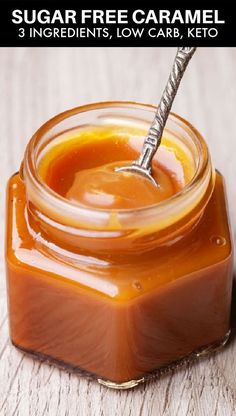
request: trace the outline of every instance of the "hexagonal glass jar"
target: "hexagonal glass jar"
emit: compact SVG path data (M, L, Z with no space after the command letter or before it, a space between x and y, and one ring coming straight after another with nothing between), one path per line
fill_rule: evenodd
M113 388L129 388L175 365L181 361L201 354L223 344L228 337L232 279L232 247L228 219L223 177L213 169L207 147L199 132L186 121L174 114L170 115L165 129L167 134L185 148L191 157L195 172L193 179L181 192L154 206L133 210L107 210L86 208L72 203L54 192L44 184L37 173L38 162L49 146L62 139L66 132L79 130L85 126L98 126L107 124L148 128L153 118L155 108L149 105L121 102L110 102L89 105L73 109L57 116L41 127L32 138L26 150L21 171L10 178L8 186L8 219L6 245L6 253L10 330L11 340L15 346L40 358L49 360L69 369L93 376L101 383Z

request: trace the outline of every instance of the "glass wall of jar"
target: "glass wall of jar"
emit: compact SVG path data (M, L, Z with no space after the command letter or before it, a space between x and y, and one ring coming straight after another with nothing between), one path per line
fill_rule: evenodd
M28 144L20 172L10 178L8 186L8 219L6 245L6 257L11 341L20 349L72 369L90 374L107 386L118 388L132 387L156 373L186 357L199 354L225 342L230 330L229 324L232 278L232 246L229 227L223 176L214 170L205 141L199 133L191 124L174 114L169 117L165 131L165 135L173 146L177 146L189 157L194 173L191 179L181 191L157 204L136 209L97 209L74 203L50 189L40 176L38 170L43 157L50 151L64 145L71 138L79 140L85 130L109 128L109 140L114 141L117 134L132 136L134 141L142 142L156 109L150 105L122 102L92 104L67 111L49 121L38 130Z

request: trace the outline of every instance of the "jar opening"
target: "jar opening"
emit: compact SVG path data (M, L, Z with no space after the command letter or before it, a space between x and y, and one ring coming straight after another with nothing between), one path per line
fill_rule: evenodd
M134 209L117 209L91 208L79 205L57 194L44 183L38 174L37 170L38 162L48 147L60 140L67 134L86 127L113 124L124 128L135 125L147 130L153 118L155 110L154 106L128 102L102 102L75 108L58 115L50 120L39 129L32 138L26 150L24 161L24 179L26 186L27 199L32 211L36 212L44 221L56 224L57 228L69 227L74 233L83 231L85 234L90 230L101 232L106 235L117 235L121 232L137 232L141 228L149 229L154 227L155 232L160 232L177 223L185 218L194 217L196 212L203 209L210 197L214 184L214 175L206 143L198 131L189 123L173 112L168 118L165 132L187 149L193 161L195 173L187 185L179 192L157 204Z

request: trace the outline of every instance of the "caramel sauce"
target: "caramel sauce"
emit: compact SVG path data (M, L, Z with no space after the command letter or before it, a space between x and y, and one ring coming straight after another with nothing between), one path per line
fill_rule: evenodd
M101 254L98 250L102 240L94 234L93 238L82 235L76 247L76 253L70 251L71 230L62 228L59 242L53 239L53 234L47 225L40 228L38 220L27 211L27 196L25 184L18 174L10 179L8 189L7 266L11 338L14 344L26 351L55 360L63 365L79 368L103 378L117 383L139 378L156 369L180 358L203 346L208 345L222 339L229 328L229 320L232 278L232 254L223 181L221 175L217 173L214 191L201 219L193 229L181 232L181 237L162 246L155 246L155 233L129 244L130 251L112 256L117 243L125 245L130 236L107 239L107 253ZM195 167L188 154L168 137L164 137L153 163L153 174L160 184L159 190L139 176L114 172L114 167L131 161L138 157L142 146L144 135L135 131L125 132L121 129L115 133L113 128L90 129L74 134L46 149L38 165L38 175L44 184L62 197L84 207L109 210L146 207L171 197L185 187L194 175ZM81 247L85 240L90 253ZM146 250L152 242L152 249Z
M138 208L155 204L172 196L181 190L190 180L193 175L193 169L186 154L169 140L163 137L162 144L153 160L153 175L160 187L156 188L149 181L140 175L124 172L117 172L115 168L131 164L140 154L144 137L129 135L119 134L114 138L114 128L98 130L90 131L89 136L86 131L73 140L68 140L46 153L39 166L39 172L41 177L52 190L67 199L75 203L94 208L113 209L125 209Z

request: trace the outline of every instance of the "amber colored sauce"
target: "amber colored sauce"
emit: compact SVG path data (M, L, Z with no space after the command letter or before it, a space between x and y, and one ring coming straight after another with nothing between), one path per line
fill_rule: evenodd
M95 130L91 132L90 140L83 143L83 139L87 132L79 134L77 139L67 140L61 146L54 159L55 148L50 150L43 158L39 167L40 175L51 189L72 202L95 208L118 209L126 209L137 208L155 204L170 197L181 190L191 178L193 174L193 169L186 155L169 141L163 139L163 143L154 159L152 174L160 186L156 189L152 183L140 175L124 172L117 172L116 168L132 164L133 160L137 159L142 149L143 138L123 135L117 135L114 140L114 132L112 128L105 128L101 131ZM96 140L98 135L104 135L104 139Z
M46 226L41 230L35 218L27 218L25 184L18 174L10 178L8 191L7 266L11 337L14 344L26 351L55 360L61 364L80 368L106 380L122 382L142 377L147 373L187 355L205 345L211 344L222 339L229 328L229 321L232 279L232 252L222 176L217 173L214 191L205 211L196 227L169 244L142 253L138 244L142 246L144 242L137 239L136 246L139 250L112 257L117 238L108 240L109 254L100 255L94 248L95 242L99 247L100 241L95 237L87 240L92 252L88 255L78 246L70 259L69 231L62 229L68 240L61 240L58 253L51 243L53 238ZM114 166L136 159L142 146L142 136L134 139L133 134L113 136L108 128L105 133L92 130L47 150L38 167L40 178L55 192L77 204L102 208L132 208L152 204L169 197L180 190L191 180L194 169L184 151L165 137L154 161L154 175L160 184L160 188L156 189L142 178L114 172ZM40 238L43 231L46 244L42 244ZM129 236L121 237L125 243Z

